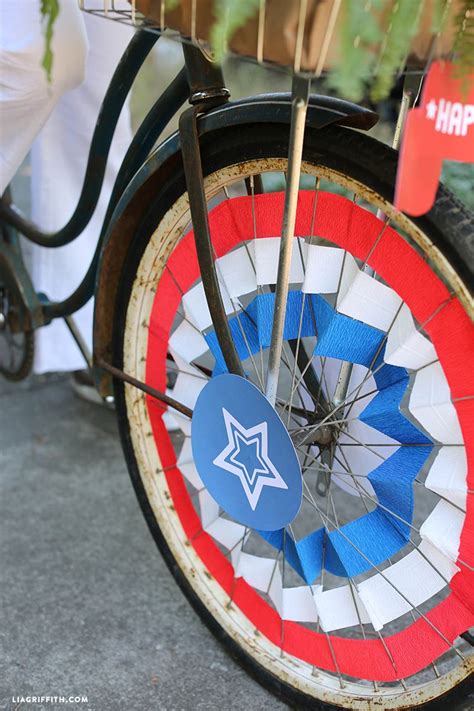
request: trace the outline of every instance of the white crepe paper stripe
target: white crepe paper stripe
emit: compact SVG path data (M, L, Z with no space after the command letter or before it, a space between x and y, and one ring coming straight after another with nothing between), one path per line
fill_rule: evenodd
M327 399L332 398L337 383L341 365L341 360L329 357L313 357L313 366L325 396ZM342 413L342 409L337 412Z
M306 293L336 293L338 289L344 255L343 249L310 244L307 243L307 250L305 276L303 284L302 291Z
M368 374L368 370L365 366L354 363L347 391L347 405L338 411L337 416L343 418L350 409L349 417L356 418L367 406L377 394L378 390L374 377ZM313 366L319 381L322 383L322 388L324 393L327 398L332 399L339 377L341 366L341 360L335 358L318 356L313 358Z
M198 358L208 350L208 346L203 336L192 324L185 320L183 320L170 337L169 344L169 350L178 355L184 360L189 363Z
M334 479L339 486L349 493L356 496L360 495L353 487L360 487L371 496L377 498L370 481L360 477L366 477L387 458L393 454L399 447L399 443L358 419L348 422L347 429L347 434L342 432L339 438L338 457L350 470L356 477L356 481L349 475L335 475ZM342 446L345 444L354 445L358 442L370 443L370 449L362 446ZM376 444L383 445L377 448ZM341 465L335 468L342 469Z
M206 527L205 530L217 541L231 551L241 540L243 542L245 527L238 523L221 517L219 517Z
M193 461L192 445L190 439L186 438L183 442L177 461L177 465L179 466Z
M205 530L218 519L220 511L219 505L217 503L211 496L206 489L202 489L198 494L202 525Z
M253 555L242 551L245 528L239 524L222 518L217 515L218 508L204 491L199 495L202 521L210 521L203 526L209 534L232 552L232 560L236 577L241 577L255 589L268 594L282 619L300 622L315 622L319 619L323 630L327 632L369 623L377 630L423 603L441 591L459 569L444 553L427 540L422 540L419 549L414 550L399 561L388 567L380 574L375 575L356 586L347 585L324 591L321 586L301 586L293 588L283 588L280 568L275 559Z
M256 589L268 594L278 612L283 619L304 622L316 622L318 618L317 611L313 598L310 587L306 585L293 588L283 588L280 568L278 562L274 559L254 555L241 551L244 542L245 526L218 516L219 508L205 490L199 494L199 501L203 526L207 533L232 552L231 557L236 577L242 577L250 585Z
M337 302L337 310L341 313L368 324L383 331L387 331L392 323L401 303L401 299L394 290L378 281L368 274L359 269L353 257L346 252Z
M443 444L452 444L463 445L463 439L456 411L450 396L450 389L440 363L436 362L425 367L416 374L409 402L409 410L417 420L434 439Z
M331 474L331 481L335 483L340 488L351 496L360 497L365 493L375 499L376 497L374 490L369 480L364 477L367 475L358 475L355 482L354 477L349 474L344 473L342 465L336 462L336 466L340 466L340 472ZM345 463L340 451L337 451L337 456L340 461Z
M452 561L456 563L459 553L459 544L461 532L464 524L464 513L446 501L440 500L420 528L420 534L422 538L432 544L436 549L442 553Z
M268 594L279 615L283 620L284 608L284 595L281 571L277 565L271 579Z
M173 419L177 422L179 428L186 437L191 437L191 419L188 417L174 410L170 409L169 412L172 412ZM173 389L172 394L173 395L175 391Z
M185 311L187 317L200 331L204 331L211 326L212 322L206 299L202 282L200 282L183 295L182 301ZM235 308L231 300L228 295L224 284L220 281L221 294L226 314L230 315L235 312Z
M232 549L230 549L231 561L234 570L234 574L237 569L239 560L242 550L242 548L244 544L244 540L242 540Z
M436 492L442 497L452 502L464 510L466 510L467 491L467 462L465 448L461 446L452 446L448 447L442 447L439 451L431 467L425 482L425 486L432 491Z
M353 626L359 624L359 616L362 623L370 622L370 618L356 589L347 585L325 591L316 590L314 597L322 629L327 632Z
M193 409L195 406L198 396L207 383L206 379L202 378L202 373L198 372L199 376L189 373L179 373L172 391L172 397L184 405Z
M368 405L372 399L376 397L378 390L377 385L373 376L365 366L358 364L353 364L351 376L347 392L347 397L348 403L344 410L345 413L349 413L348 416L355 419Z
M170 346L168 350L175 363L175 367L174 368L175 372L179 371L182 373L189 374L205 383L208 381L208 377L200 370L193 365L186 359L181 356L174 348ZM172 364L171 366L172 370L173 368ZM172 390L171 393L172 396Z
M186 479L195 489L199 491L205 487L197 471L192 454L191 438L186 438L182 446L177 462L177 466Z
M255 291L257 287L257 282L255 268L255 251L253 241L249 241L216 260L216 269L220 279L225 285L228 295L234 299L245 294Z
M278 565L274 559L252 555L242 551L240 554L235 572L236 577L243 577L251 586L260 591L267 592L270 586L272 576Z
M203 489L204 487L203 483L199 475L193 461L179 464L179 469L183 475L195 489L199 491Z
M281 615L282 619L291 621L318 622L318 613L314 598L310 587L306 585L302 586L282 589L282 610Z
M384 357L385 362L398 366L413 369L417 369L434 361L437 357L435 349L431 341L416 330L415 323L408 307L404 304L400 310L388 334Z
M271 238L258 239L254 241L255 249L255 260L257 284L261 285L276 284L280 249L281 237ZM304 279L304 270L301 255L302 253L304 260L308 246L303 238L294 238L290 275L289 279L290 283L302 283Z
M428 549L429 544L421 542L420 549L421 553L417 550L413 550L402 559L384 570L383 575L376 574L358 585L359 594L369 614L371 623L376 630L380 630L386 624L400 617L431 598L443 589L458 569L443 555L439 552ZM426 549L430 553L428 561L424 556ZM433 562L432 566L429 561Z
M316 606L309 586L301 586L293 588L283 588L280 568L275 559L268 558L252 555L244 552L240 552L237 563L234 567L236 577L242 577L249 585L262 592L267 593L282 619L301 622L316 622L318 618Z

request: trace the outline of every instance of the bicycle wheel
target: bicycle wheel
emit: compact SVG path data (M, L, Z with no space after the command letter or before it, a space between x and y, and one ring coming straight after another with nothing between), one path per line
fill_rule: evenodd
M283 529L269 534L236 522L210 495L194 463L190 419L171 410L166 414L179 428L173 435L166 430L163 404L117 381L116 398L122 440L132 480L149 527L176 580L205 622L260 681L301 707L408 708L465 696L472 664L469 630L474 620L472 513L472 474L466 471L472 453L473 374L468 353L473 353L472 303L467 286L469 269L466 259L473 223L457 201L441 187L432 213L415 222L391 208L396 153L366 136L337 126L318 131L307 129L285 327L282 366L276 409L294 444L302 471L302 505L296 518ZM227 371L206 305L195 249L183 172L178 166L149 209L131 246L117 304L115 363L156 389L170 388L174 398L192 409L215 377ZM202 150L211 234L227 318L248 379L261 390L265 382L278 258L286 165L287 127L254 125L222 131L204 139ZM350 370L349 388L338 408L333 403L342 364ZM213 458L221 455L224 426L205 442ZM260 475L255 466L246 484L251 490ZM252 413L240 409L245 427L252 425ZM221 476L239 482L221 466ZM262 485L260 500L272 489ZM331 409L318 416L323 402Z

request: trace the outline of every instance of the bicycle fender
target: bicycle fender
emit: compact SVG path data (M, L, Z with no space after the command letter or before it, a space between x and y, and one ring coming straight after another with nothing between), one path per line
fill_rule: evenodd
M120 278L130 243L143 218L144 208L156 195L159 188L180 162L180 150L179 133L174 133L154 150L130 182L119 201L109 224L102 248L96 280L94 322L94 361L102 359L111 364L114 311ZM251 123L289 123L291 115L291 93L259 95L224 104L213 109L199 118L199 132L201 136L216 130ZM378 121L378 114L352 103L332 97L311 95L307 115L307 125L316 128L322 128L331 124L336 124L367 131ZM111 378L102 370L99 379L99 384L102 395L110 392Z

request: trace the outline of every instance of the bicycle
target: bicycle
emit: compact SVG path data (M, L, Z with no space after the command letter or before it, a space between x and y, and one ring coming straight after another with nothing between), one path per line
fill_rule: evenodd
M94 370L101 395L114 394L123 448L136 494L151 532L176 581L207 626L259 681L300 708L409 708L463 699L471 683L474 603L471 484L473 384L468 355L472 350L472 260L468 259L473 219L443 185L429 214L412 220L392 208L397 153L362 133L378 121L375 113L340 99L311 95L308 75L296 72L292 94L257 96L231 103L222 72L195 43L183 42L185 66L148 113L131 144L118 175L95 254L83 283L64 302L54 303L35 293L22 259L18 232L39 245L61 246L73 240L87 224L99 195L114 126L134 78L160 34L147 26L136 33L111 82L94 135L82 193L70 222L54 236L41 233L4 199L1 206L0 275L0 372L12 379L23 379L31 367L34 330L56 318L65 318L82 351L88 357L71 316L95 293ZM188 99L191 105L181 116L179 131L153 148L164 127ZM165 412L173 416L179 432L169 434L162 419Z

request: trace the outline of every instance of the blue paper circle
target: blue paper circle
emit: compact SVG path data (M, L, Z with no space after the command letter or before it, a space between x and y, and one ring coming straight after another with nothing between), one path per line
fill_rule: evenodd
M283 528L293 520L300 509L302 497L302 478L300 464L290 437L281 419L265 397L253 384L241 377L231 374L224 374L210 380L199 395L192 417L192 447L194 459L199 475L211 496L230 516L247 527L268 531L272 531Z

